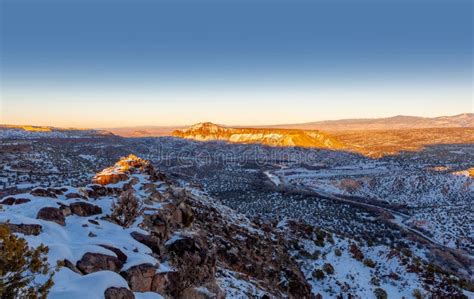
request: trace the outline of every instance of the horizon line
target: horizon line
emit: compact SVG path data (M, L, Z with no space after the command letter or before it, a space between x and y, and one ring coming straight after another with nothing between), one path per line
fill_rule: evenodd
M324 122L351 121L376 120L387 119L391 119L399 117L408 117L424 119L433 119L447 117L454 117L474 115L474 112L465 112L452 115L442 115L430 117L414 115L403 115L399 114L394 116L365 118L351 118L329 119L318 120L298 123L277 123L262 125L223 124L210 121L202 121L191 124L179 125L141 125L135 126L113 127L85 127L63 126L45 125L25 124L1 123L0 126L16 126L20 127L25 126L49 128L53 128L67 130L101 130L114 129L137 128L167 128L190 127L197 124L206 123L212 123L220 126L231 127L243 127L252 128L282 126L288 126L301 125Z

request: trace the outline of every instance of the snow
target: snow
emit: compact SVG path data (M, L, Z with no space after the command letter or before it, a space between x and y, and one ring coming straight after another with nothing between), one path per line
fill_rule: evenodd
M181 235L177 234L174 234L170 239L165 242L165 246L168 246L174 243L179 240L183 239Z
M56 282L49 295L49 298L54 299L81 299L85 298L92 299L103 299L105 290L110 287L121 287L128 288L128 285L124 278L115 272L107 271L100 271L85 275L82 276L74 272L67 268L61 268L59 272L57 272L54 278Z
M421 283L415 273L407 273L397 257L387 257L391 249L385 246L360 247L364 254L365 258L370 258L377 263L375 268L368 267L361 262L353 258L348 250L350 243L346 240L333 236L335 243L331 244L327 241L324 247L316 246L313 241L307 240L303 240L299 243L303 245L306 251L313 254L317 251L321 252L319 258L311 259L299 260L300 265L303 272L312 286L314 294L320 293L325 298L331 298L344 291L342 286L350 287L348 291L359 298L375 298L374 293L374 288L383 288L387 293L389 298L412 298L411 294L414 289L422 289ZM315 269L321 269L324 263L330 263L334 269L334 274L326 274L324 279L318 281L311 276ZM381 277L380 286L375 286L370 282L373 276ZM403 273L399 280L390 279L388 275L393 272L398 274ZM335 251L336 247L341 250L341 256L336 256Z
M135 299L164 299L164 297L156 293L152 292L135 292L134 295L135 295Z

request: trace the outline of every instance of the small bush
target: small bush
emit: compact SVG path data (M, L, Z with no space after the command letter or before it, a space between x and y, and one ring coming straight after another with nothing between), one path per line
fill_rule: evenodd
M388 297L388 296L385 290L384 290L380 288L376 288L374 291L374 294L377 299L387 299Z
M337 248L336 250L335 248L334 254L337 256L341 256L342 254L341 250Z
M419 289L414 289L412 293L413 297L417 299L423 299L424 297L422 293Z
M321 269L317 269L315 270L314 270L312 274L313 278L318 279L316 280L320 280L324 279L325 275L323 271Z
M133 189L128 189L130 190L125 191L121 194L117 203L114 202L112 206L113 211L111 215L111 219L116 223L126 228L133 224L136 218L141 215L143 211L142 206L139 202L135 196Z
M411 257L412 255L412 253L410 249L408 248L403 248L401 251L401 253L408 257Z
M364 255L363 254L356 244L351 244L350 247L349 251L351 252L353 258L359 261L362 261L364 259Z
M334 267L329 263L325 263L323 266L323 270L328 274L334 274Z
M0 228L0 290L1 298L46 298L49 291L53 284L52 278L55 272L50 269L47 259L48 248L43 245L33 248L28 247L26 240L13 235L6 226L2 225ZM42 284L33 281L37 275L45 275L48 279Z
M325 237L326 235L324 231L320 230L319 229L316 233L316 240L314 240L315 245L321 247L323 247L325 243L324 242Z
M367 258L366 259L365 258L363 262L367 267L374 268L375 268L376 264L374 261L368 258Z

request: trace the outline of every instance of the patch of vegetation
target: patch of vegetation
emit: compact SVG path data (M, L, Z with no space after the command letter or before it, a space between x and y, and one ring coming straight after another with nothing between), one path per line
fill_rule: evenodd
M325 263L323 266L323 270L328 274L334 274L334 267L329 263Z
M54 272L49 266L47 259L48 247L41 245L36 248L30 248L25 239L20 238L11 233L7 227L3 225L0 228L0 292L2 299L19 298L46 298L49 291L54 284L52 279ZM42 283L35 282L35 278L40 275L46 276L46 281Z
M377 288L374 290L374 294L377 299L387 299L388 297L388 296L385 290L381 288Z
M323 271L324 270L319 269L315 269L317 270L314 270L312 274L313 278L318 279L316 280L320 280L324 279L325 275Z
M364 264L364 265L370 268L375 268L376 264L376 262L375 262L371 259L370 258L366 258L366 260L365 258L363 262Z
M113 210L111 216L112 221L126 228L133 224L136 218L143 213L142 204L139 202L134 193L133 188L128 189L130 190L125 191L121 194L117 203L113 202L112 208Z
M414 289L412 293L413 297L417 299L423 299L424 297L422 293L419 289Z

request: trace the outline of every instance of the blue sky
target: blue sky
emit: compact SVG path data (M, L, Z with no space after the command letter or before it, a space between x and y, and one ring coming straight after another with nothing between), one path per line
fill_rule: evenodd
M341 0L287 1L271 0L239 1L152 1L70 0L64 1L2 0L1 5L1 123L22 123L65 126L177 125L205 121L233 124L260 124L314 121L324 119L391 116L401 114L429 116L472 112L472 2L456 0L378 0L345 1Z

